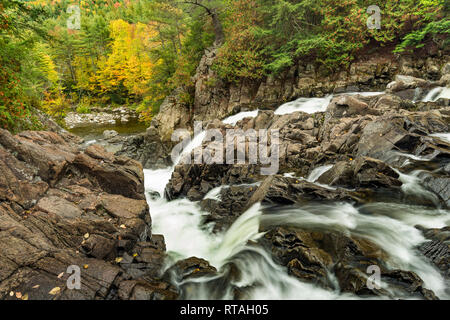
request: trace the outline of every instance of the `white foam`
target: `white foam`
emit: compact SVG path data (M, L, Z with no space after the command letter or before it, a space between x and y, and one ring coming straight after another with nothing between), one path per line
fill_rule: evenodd
M257 110L251 111L247 111L238 113L234 115L228 117L221 121L224 122L222 123L233 125L233 126L236 125L237 122L246 118L254 118L258 115L259 111L258 108Z
M441 98L443 98L450 99L450 88L446 87L436 87L431 90L428 93L423 99L422 101L427 102L432 102L436 101Z

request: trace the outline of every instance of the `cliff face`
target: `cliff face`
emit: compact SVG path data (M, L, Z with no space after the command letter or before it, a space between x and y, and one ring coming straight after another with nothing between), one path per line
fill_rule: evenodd
M398 58L391 55L369 55L351 64L347 70L337 71L330 75L324 75L324 71L308 62L300 62L276 77L270 76L260 82L245 81L238 84L228 83L218 80L217 76L211 68L217 51L213 50L204 55L198 68L195 78L195 89L194 119L201 120L211 120L216 118L220 119L233 113L248 109L271 109L278 106L284 102L291 101L300 97L323 96L327 94L354 91L382 91L393 78L397 74L407 75L432 80L439 80L441 76L441 69L448 58L438 53L424 60L405 56Z
M193 78L195 89L194 104L192 109L179 103L176 94L168 98L161 107L161 111L155 119L154 125L158 130L163 141L168 141L173 130L179 128L190 128L193 121L198 120L205 121L224 118L229 115L242 111L257 109L273 109L283 103L294 100L300 97L318 97L333 93L339 93L351 91L383 91L388 83L392 81L397 74L413 76L432 81L439 81L444 73L443 67L450 61L449 57L441 52L431 52L427 58L419 58L412 56L406 56L396 57L392 55L384 55L374 54L362 57L357 61L351 64L348 69L326 75L321 68L317 68L314 64L300 61L289 69L276 76L270 76L259 81L243 81L239 83L231 83L221 80L212 68L217 52L217 47L206 51ZM441 79L444 83L448 79Z
M301 61L284 72L276 76L270 76L259 81L243 81L239 83L231 83L221 80L212 68L218 49L214 47L205 52L197 69L196 75L192 79L195 86L194 101L193 106L184 105L176 91L164 101L148 132L137 139L131 139L126 143L121 153L138 160L147 168L156 166L160 167L170 165L169 151L172 147L171 136L172 132L179 128L187 128L191 130L194 121L211 121L215 119L222 119L237 112L256 109L265 110L273 110L283 103L294 100L300 97L320 97L328 94L355 91L384 91L396 75L405 75L421 78L427 81L427 89L437 86L450 85L450 57L439 51L427 52L424 58L409 56L398 57L388 54L373 54L362 57L357 61L351 64L347 70L343 70L330 74L324 74L323 70L310 63ZM404 98L412 99L408 96L414 93L414 88L410 89Z
M164 237L151 234L151 220L144 193L144 178L141 165L136 161L108 153L100 145L92 145L83 151L79 145L80 139L66 132L25 131L15 136L0 128L0 299L37 299L41 300L60 299L131 299L174 298L178 294L169 284L157 279L165 257ZM69 277L75 268L80 270L80 288L76 290L68 286Z

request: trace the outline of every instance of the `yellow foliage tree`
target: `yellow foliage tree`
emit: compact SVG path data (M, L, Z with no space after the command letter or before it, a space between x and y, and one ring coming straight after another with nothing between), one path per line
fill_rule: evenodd
M111 52L107 59L99 62L98 68L95 79L101 93L114 93L122 95L133 95L138 99L144 96L147 90L147 82L151 78L154 65L151 60L150 53L150 49L156 45L152 39L156 36L156 32L151 26L140 23L134 24L127 23L126 21L119 19L110 22L111 41Z

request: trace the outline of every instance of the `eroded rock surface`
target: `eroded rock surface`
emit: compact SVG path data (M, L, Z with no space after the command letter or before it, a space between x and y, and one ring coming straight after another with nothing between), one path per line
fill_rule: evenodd
M148 205L145 201L142 166L137 161L111 154L98 145L92 145L83 151L78 145L79 139L67 133L25 131L15 136L4 130L0 131L0 299L16 299L23 296L32 299L172 299L178 296L177 290L159 278L166 253L163 236L151 235L151 222ZM79 290L69 288L67 281L71 274L67 272L69 266L81 269L81 286Z

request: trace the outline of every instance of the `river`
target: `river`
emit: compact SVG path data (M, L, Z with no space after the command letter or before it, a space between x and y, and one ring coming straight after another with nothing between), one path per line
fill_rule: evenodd
M274 210L255 204L237 219L229 229L221 233L214 233L211 225L204 225L203 221L207 213L201 210L199 203L183 199L168 201L162 197L156 198L149 194L155 191L162 195L174 169L171 167L157 170L144 169L146 194L153 222L152 233L164 235L169 256L167 267L179 260L193 256L205 259L219 270L219 276L195 278L175 285L183 289L183 299L232 299L236 288L245 288L244 298L253 299L357 299L361 297L341 292L336 282L335 290L327 290L315 285L301 281L289 275L285 268L275 263L270 253L255 242L264 235L259 232L260 224L296 226L306 229L310 228L329 231L338 231L370 240L388 253L387 263L391 268L414 271L423 279L425 287L433 290L440 299L450 299L449 287L435 266L418 251L417 247L427 240L415 226L421 225L427 228L441 228L450 225L450 212L436 206L435 208L416 206L406 203L372 203L356 207L350 203L340 202L332 204L313 204L300 207ZM324 111L331 97L323 98L305 98L280 106L275 113L282 114L298 111L304 111L310 113ZM403 192L431 199L435 196L422 187L416 173L412 171L408 173L400 173ZM226 123L233 124L245 117L256 117L258 110L237 114L222 121ZM317 168L307 177L297 177L314 183L330 166ZM240 277L225 281L219 281L228 275L232 264L240 271ZM444 89L438 89L426 97L427 101L436 100L439 95L448 94ZM195 147L201 144L201 139L194 139L184 152L189 152ZM383 287L395 297L404 298L384 283ZM218 197L218 190L214 190L204 197ZM449 135L444 133L441 138L448 139ZM191 285L195 285L195 290L187 290ZM333 279L334 275L330 273L329 278Z

